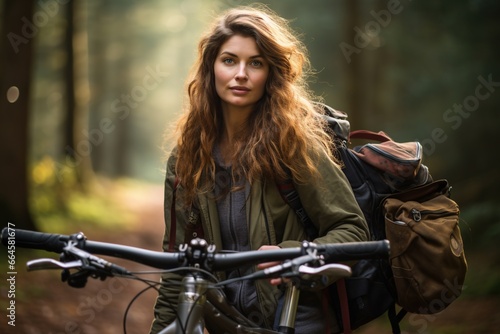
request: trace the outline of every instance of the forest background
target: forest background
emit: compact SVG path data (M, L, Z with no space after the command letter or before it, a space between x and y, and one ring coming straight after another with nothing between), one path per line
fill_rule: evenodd
M138 1L2 0L1 4L0 125L0 220L2 228L9 223L16 227L56 233L73 233L81 230L90 238L160 250L163 230L162 191L165 149L173 144L164 140L181 112L188 72L195 58L197 42L210 21L220 10L253 2L233 0L154 0ZM487 332L499 325L497 318L500 292L500 253L496 244L500 234L500 176L495 157L498 140L500 93L500 2L492 0L424 1L398 0L308 0L268 0L262 2L290 21L307 47L316 73L309 87L329 105L348 114L352 129L383 130L399 141L421 141L424 151L424 164L428 166L434 178L447 178L453 187L452 197L461 207L461 226L469 267L465 288L456 309L424 321L407 321L407 331L432 333ZM103 324L117 316L131 298L114 295L109 302L94 305L94 309L105 313L86 318L81 315L83 301L90 296L99 296L99 281L88 290L71 290L60 283L58 273L27 273L23 262L33 257L48 255L17 248L16 333L58 332L105 333ZM142 304L143 315L134 317L138 334L143 331L151 316L150 307L155 297L151 293ZM4 314L9 302L7 282L1 279L1 307ZM6 248L1 248L2 275L6 275ZM0 329L12 330L3 316L0 321Z

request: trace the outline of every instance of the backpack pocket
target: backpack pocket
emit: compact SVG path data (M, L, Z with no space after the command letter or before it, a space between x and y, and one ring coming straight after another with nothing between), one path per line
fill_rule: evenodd
M397 292L397 303L411 313L432 314L442 311L461 294L467 268L462 239L459 227L459 206L447 196L448 186L441 180L415 189L400 198L396 195L386 199L383 204L386 234L387 238L391 243L391 255L390 260Z

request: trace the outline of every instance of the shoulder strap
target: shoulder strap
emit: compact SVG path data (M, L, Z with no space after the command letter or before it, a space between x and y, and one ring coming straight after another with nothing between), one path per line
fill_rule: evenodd
M180 181L178 177L176 175L173 188L173 190L171 208L170 216L171 218L169 244L168 252L173 252L174 250L176 238L176 212L175 208L176 196L176 191Z
M184 242L188 244L190 240L194 238L204 238L204 233L203 228L200 221L199 209L193 205L189 214L188 221L186 225ZM176 238L176 212L175 208L176 196L176 192L180 181L178 177L176 177L174 183L172 198L170 217L171 217L170 233L169 240L169 246L168 251L173 252L175 248Z
M403 307L397 314L396 311L395 303L394 303L389 307L388 311L388 315L392 330L392 334L401 334L400 323L401 321L407 313L407 312Z
M372 140L380 142L392 141L392 137L391 139L384 131L375 132L367 130L355 130L350 132L349 138L352 139L363 139Z
M342 323L343 329L343 334L349 334L352 332L351 328L350 319L349 304L347 294L345 279L343 278L336 282L337 291L338 293L341 310Z
M304 227L307 235L312 240L318 237L318 232L315 227L312 223L301 203L300 198L290 177L282 182L277 182L277 186L281 195L283 199L296 213L300 221Z

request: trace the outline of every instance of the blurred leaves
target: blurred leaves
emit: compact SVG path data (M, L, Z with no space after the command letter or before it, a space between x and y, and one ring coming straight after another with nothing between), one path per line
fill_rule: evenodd
M98 227L104 229L112 229L118 227L125 229L134 221L135 217L129 210L125 209L125 204L119 201L121 197L117 195L122 183L118 180L111 184L109 180L100 180L101 185L95 184L85 192L77 186L75 170L64 165L65 170L58 170L54 160L47 156L32 166L32 178L33 182L31 200L31 206L33 214L38 223L39 228L44 231L50 231L62 233L74 233L75 226ZM129 182L125 187L133 188ZM108 184L104 188L102 184Z

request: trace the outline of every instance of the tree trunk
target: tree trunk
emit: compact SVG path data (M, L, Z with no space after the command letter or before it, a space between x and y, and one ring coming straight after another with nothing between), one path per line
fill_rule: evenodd
M70 25L71 35L67 37L66 43L71 43L66 46L67 51L69 52L66 78L68 86L67 94L69 99L67 105L67 125L69 128L66 134L67 142L65 147L66 159L72 161L71 165L74 169L81 190L86 190L93 181L94 177L91 161L91 155L93 148L99 143L95 143L92 133L89 133L89 108L90 92L88 75L88 36L86 19L87 15L87 4L85 1L71 0L68 4L68 25Z
M66 115L65 120L64 136L63 138L64 148L69 147L75 147L74 138L74 125L73 127L75 116L75 91L74 59L73 34L74 36L74 1L69 1L64 7L67 24L65 32L64 47L66 55L66 62L64 68L64 83L66 99L65 100L65 106L64 110ZM76 158L74 150L67 150L65 149L63 153L66 157L74 160Z
M34 1L28 0L5 0L3 4L2 17L2 38L0 54L2 67L0 71L0 147L3 161L0 165L0 222L4 227L9 222L21 229L37 229L30 213L29 200L29 118L30 87L32 72L32 53L38 29L33 20Z

